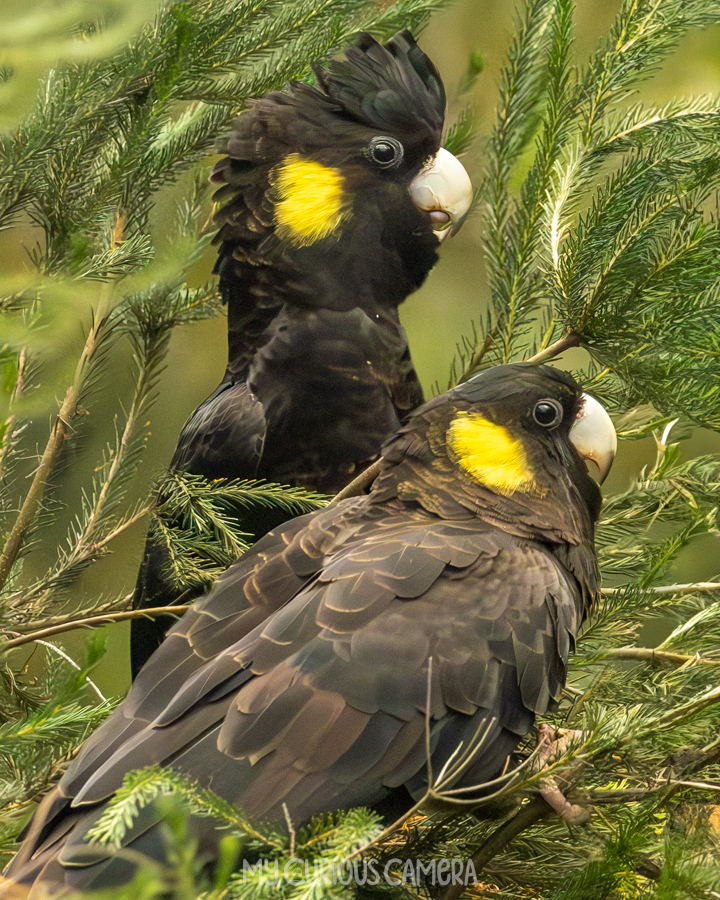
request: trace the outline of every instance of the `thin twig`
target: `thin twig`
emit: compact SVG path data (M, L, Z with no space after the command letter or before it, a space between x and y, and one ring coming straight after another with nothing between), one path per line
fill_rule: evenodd
M357 497L366 493L368 489L382 469L383 461L382 457L373 463L367 468L336 495L331 502L332 504L348 498Z
M94 542L82 545L88 534L87 528L80 539L80 543L74 548L72 554L60 566L43 578L31 585L12 594L12 598L9 604L13 609L26 608L31 604L35 607L42 606L44 602L52 594L53 588L57 583L70 568L88 558L99 555L109 543L122 534L130 527L145 517L153 506L149 504L140 508L119 523L101 538Z
M653 728L660 728L669 727L680 722L686 717L692 714L700 711L716 703L720 702L720 686L707 691L698 698L681 705L658 717L652 724Z
M493 345L498 329L496 328L486 336L482 345L476 350L471 359L469 364L459 379L457 383L463 383L471 377L479 366L483 358Z
M55 652L77 670L81 672L81 667L68 655L62 650L50 642L39 640L38 643ZM95 683L90 678L86 676L86 681L95 691L102 702L108 702L108 698L105 697Z
M120 472L127 451L131 444L138 421L145 407L146 393L145 389L148 378L148 373L145 365L141 365L132 402L118 447L94 505L89 515L76 549L76 554L80 555L83 547L102 520L104 508L109 496L114 481ZM123 529L149 510L149 506L143 508L140 514L136 514L121 525ZM104 541L93 542L93 547L102 547ZM119 526L111 534L119 533Z
M483 870L491 860L521 833L542 819L554 813L552 808L542 797L538 796L520 808L517 814L494 831L471 858L476 874ZM463 884L451 883L440 896L439 900L457 900L467 888Z
M505 790L515 776L522 768L522 764L506 776L505 774L490 781L461 788L449 789L445 787L455 782L464 774L475 759L476 755L485 742L491 730L497 723L497 717L482 719L465 747L464 742L460 742L453 754L449 757L435 781L429 788L428 795L431 799L450 800L453 794L476 792L498 783L506 782L501 791ZM478 805L494 797L495 794L472 800L468 802ZM461 804L466 801L456 801ZM458 759L454 757L459 753Z
M8 624L4 630L17 634L27 633L78 620L104 613L108 614L127 611L130 606L135 593L131 592L121 599L112 601L85 609L75 610L71 613L48 617L44 619L21 622L12 622L12 628Z
M551 359L559 355L568 349L575 348L580 346L580 334L574 331L569 331L555 342L526 360L528 362L539 364Z
M599 653L604 658L611 658L625 660L633 660L648 661L659 664L682 665L689 662L708 665L720 665L720 659L716 660L701 656L698 654L690 655L658 650L654 648L630 647L609 648Z
M694 759L689 766L687 766L681 774L686 776L693 775L702 771L709 766L717 764L720 759L720 739L717 739L704 748L699 758ZM681 788L676 783L669 788L663 800L663 804L667 806Z
M296 831L295 829L286 803L282 803L282 807L289 834L290 839L289 852L290 858L294 858L295 852Z
M654 587L645 587L641 589L643 593L663 595L668 594L683 594L692 593L700 591L713 591L720 590L720 582L716 581L706 582L686 583ZM601 589L602 595L611 596L621 593L627 589L624 587L606 587Z
M377 846L383 843L394 833L404 826L409 819L418 814L420 809L428 797L427 792L424 797L418 801L406 812L396 820L384 828L380 834L366 844L358 848L354 851L346 856L347 861L363 854L367 853L370 848Z
M441 785L440 790L433 789L430 796L436 799L448 802L458 806L465 806L472 805L478 808L482 805L494 800L515 788L520 775L534 764L540 748L538 747L524 760L513 769L508 771L510 758L508 755L501 774L490 781L459 788L453 788L445 789L440 782L440 775L437 783ZM495 785L500 785L500 789L492 793L466 800L457 799L459 794L476 793L480 790L484 790ZM491 719L481 739L481 745L495 719ZM445 768L440 774L444 776Z
M359 848L346 858L350 859L366 852L372 847L385 843L390 836L404 826L407 821L419 812L428 801L439 801L449 808L477 808L507 794L522 773L533 761L539 751L539 747L534 750L532 754L512 771L507 771L510 756L507 760L501 775L487 782L471 785L463 788L445 789L444 785L457 779L473 760L474 755L482 745L496 719L492 717L487 723L483 734L479 735L484 723L479 725L467 748L463 752L463 742L459 743L444 765L434 782L429 784L424 795L413 806L366 845ZM458 794L480 791L499 784L500 788L492 793L466 800L458 799ZM457 754L462 754L459 760L454 761Z
M432 680L433 658L431 655L428 659L428 668L426 692L425 721L425 746L426 756L427 778L428 786L432 785L434 780L432 764L431 732L431 700Z
M683 780L679 780L677 781L671 781L670 784L676 786L680 786L689 787L702 790L707 790L715 792L720 792L720 784L713 784L705 782L699 782Z
M586 796L588 803L594 807L601 805L623 804L627 803L640 801L666 790L667 786L667 781L652 787L646 787L612 790L597 790L589 791Z
M169 614L182 615L189 609L190 605L176 605L124 611L75 620L26 634L8 641L0 645L0 653L25 644L38 641L42 638L82 628L93 628L141 617L153 617Z
M588 802L594 807L600 805L622 804L641 801L651 796L665 792L670 788L686 787L715 792L720 792L720 784L687 780L676 780L670 779L656 785L644 787L612 790L596 790L588 792L587 797ZM677 793L676 789L673 794Z
M453 751L448 757L438 775L438 783L442 783L451 767L455 765L456 759L463 751L464 742L460 741Z
M78 362L72 384L67 390L31 484L0 555L0 590L4 586L22 547L24 538L34 522L40 510L45 489L67 439L73 433L72 424L78 413L88 367L101 345L104 331L108 322L111 288L106 284L100 294L99 304ZM118 209L113 237L113 247L119 246L123 239L125 219L122 211Z

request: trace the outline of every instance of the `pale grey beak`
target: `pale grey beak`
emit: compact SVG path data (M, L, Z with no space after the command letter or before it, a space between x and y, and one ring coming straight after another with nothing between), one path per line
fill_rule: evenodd
M410 184L410 195L416 206L422 210L429 212L433 228L440 242L459 230L471 205L473 192L469 177L463 165L455 156L445 149L440 149L434 160L419 173Z
M581 408L569 432L569 439L583 459L592 461L597 465L599 472L599 484L604 481L611 468L617 449L617 435L609 415L599 402L583 392Z

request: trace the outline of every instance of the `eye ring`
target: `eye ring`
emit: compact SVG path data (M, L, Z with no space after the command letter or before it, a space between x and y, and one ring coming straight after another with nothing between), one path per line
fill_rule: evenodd
M556 400L549 398L544 398L536 403L532 412L532 417L537 424L546 429L552 429L558 426L562 422L563 416L563 408Z
M404 153L404 149L401 143L394 138L387 136L380 136L372 139L365 152L367 157L377 166L384 169L393 168L399 165L402 160Z

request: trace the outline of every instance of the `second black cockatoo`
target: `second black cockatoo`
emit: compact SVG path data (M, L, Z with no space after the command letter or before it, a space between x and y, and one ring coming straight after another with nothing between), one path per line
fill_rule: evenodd
M382 467L369 495L348 499L278 527L221 576L212 591L179 622L139 676L125 701L90 739L35 815L20 853L6 873L12 887L31 887L30 900L121 884L132 876L142 855L169 866L160 804L145 805L119 847L87 842L86 836L130 770L157 763L181 771L252 815L300 825L317 813L358 805L408 807L426 791L428 749L435 774L479 733L484 736L453 787L474 786L496 777L521 738L561 696L573 639L599 588L592 538L601 495L583 460L592 459L605 476L615 452L615 433L607 413L564 372L526 363L495 367L423 406L384 448ZM206 817L191 820L199 857L213 864L224 832Z
M228 309L228 366L221 385L192 415L182 431L170 468L214 479L258 478L334 494L378 456L381 444L423 399L398 314L398 305L423 282L436 261L439 242L459 226L471 203L471 185L461 163L441 147L446 94L436 68L405 31L382 46L367 34L316 75L316 84L294 83L253 103L219 147L226 156L214 167L213 180L221 185L218 191L219 288ZM167 549L151 531L135 593L135 609L177 603L177 590L167 571ZM131 656L134 675L158 645L171 620L135 620ZM239 514L243 529L258 537L287 515Z

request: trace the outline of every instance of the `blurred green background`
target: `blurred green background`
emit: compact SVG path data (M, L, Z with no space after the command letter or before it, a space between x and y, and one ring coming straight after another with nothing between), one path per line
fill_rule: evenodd
M440 263L421 290L407 300L401 311L414 361L427 395L446 388L456 344L485 309L487 291L483 266L480 216L475 214L457 237L442 247ZM474 92L481 138L463 160L475 183L479 182L483 168L483 140L492 126L497 99L497 81L513 29L514 9L506 0L460 0L435 16L420 42L441 70L451 100L450 117L457 112L456 90L472 52L480 52L485 64ZM221 317L175 331L168 361L159 389L159 400L152 413L152 434L136 491L142 497L169 460L182 424L193 409L214 389L223 374L226 355L225 320ZM72 458L53 493L53 501L68 508L86 484L112 431L114 418L128 402L133 383L123 346L116 349L101 401L91 408L82 437L71 450ZM664 68L642 88L641 98L660 105L674 97L718 92L720 71L720 28L690 34ZM133 528L115 542L114 554L89 570L77 588L78 598L84 592L117 594L132 591L144 540L145 524ZM115 625L107 630L108 652L93 678L107 695L123 694L129 684L128 625ZM577 56L583 62L612 22L618 3L580 0L577 10ZM718 546L714 537L698 539L672 570L670 581L704 580L717 574ZM609 492L623 488L656 455L653 438L621 444L615 469L605 486ZM28 252L36 238L30 226L4 233L0 241L0 263L6 272L30 266ZM31 564L39 569L51 562L53 546L64 537L68 522L62 511L52 529L43 530ZM159 196L152 226L159 240L172 218L179 192L176 187ZM720 435L698 430L685 445L686 456L720 451ZM57 337L72 367L81 348L84 335L78 332ZM47 438L48 418L41 417L31 425L30 438L42 446ZM81 653L82 633L75 633L61 642L76 659ZM583 351L573 351L560 363L570 368L583 363ZM214 253L210 252L195 274L199 281L212 269ZM660 638L661 627L645 636L649 644ZM55 389L60 400L66 385L58 383Z

